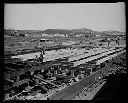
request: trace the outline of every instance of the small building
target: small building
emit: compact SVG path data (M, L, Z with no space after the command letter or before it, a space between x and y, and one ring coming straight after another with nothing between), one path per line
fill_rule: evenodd
M19 33L19 35L17 36L22 37L26 37L28 35L24 33Z
M40 42L49 42L49 40L47 39L40 39Z
M97 33L95 33L95 37L96 35L97 37L101 35Z
M42 34L41 36L43 37L44 36L50 36L47 34Z
M81 37L79 36L83 36L83 34L77 34L76 36Z

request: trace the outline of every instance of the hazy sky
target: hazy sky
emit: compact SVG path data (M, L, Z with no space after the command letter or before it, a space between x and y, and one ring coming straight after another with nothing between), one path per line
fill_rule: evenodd
M120 2L118 3L72 3L65 3L45 4L41 4L43 3L37 4L5 4L5 16L4 23L5 29L21 29L30 30L34 29L35 30L55 29L74 29L85 28L94 30L99 31L110 30L125 31L125 24L126 26L125 19L125 15L124 11L125 7L124 3Z

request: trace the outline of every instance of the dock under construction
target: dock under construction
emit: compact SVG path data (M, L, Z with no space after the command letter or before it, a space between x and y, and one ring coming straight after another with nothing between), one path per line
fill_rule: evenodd
M33 52L26 54L13 55L13 56L5 58L4 64L5 70L4 77L5 83L4 87L5 95L5 100L72 100L87 87L97 82L102 80L102 78L108 75L117 71L118 70L125 70L126 68L126 48L124 47L91 47L85 46L87 47L72 48L66 47L68 48L61 48L57 50L53 50L47 51L46 50L42 60L40 58L41 52Z

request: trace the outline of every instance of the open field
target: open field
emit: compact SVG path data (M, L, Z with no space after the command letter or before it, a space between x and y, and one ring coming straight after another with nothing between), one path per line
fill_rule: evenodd
M11 51L13 52L17 50L30 49L32 49L38 46L40 41L40 39L47 39L51 42L45 43L40 43L41 46L53 46L60 45L62 42L73 41L77 43L74 43L78 45L72 45L72 47L79 47L80 45L84 45L83 46L87 44L87 46L89 42L92 41L92 42L93 43L88 45L99 46L97 45L102 44L97 40L101 40L105 38L106 37L88 37L90 38L84 37L42 37L38 36L40 37L5 37L4 40L5 38L4 43L4 51L7 52ZM126 44L126 40L122 40L120 41L121 45L125 45ZM114 41L110 43L110 46L116 46L116 45L115 41ZM107 47L107 42L102 42L103 46Z
M79 43L81 41L88 41L88 38L76 37L41 37L43 38L39 37L23 37L25 38L21 37L6 37L4 42L5 52L8 51L13 51L25 49L31 49L37 46L38 46L38 44L41 38L42 39L47 39L51 41L51 44L50 42L48 43L41 43L42 46L52 46L60 44L61 42L74 41L77 43ZM89 38L92 39L93 41L93 38ZM32 41L33 39L34 41L34 42Z

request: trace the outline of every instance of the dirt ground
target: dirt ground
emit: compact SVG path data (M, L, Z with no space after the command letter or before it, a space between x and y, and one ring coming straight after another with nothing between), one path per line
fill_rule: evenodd
M17 50L28 49L32 49L37 46L39 45L40 38L41 39L45 37L24 37L26 38L20 37L5 37L4 40L4 49L5 53L7 51L11 51L13 52ZM50 40L52 42L50 43L51 42L47 43L41 43L41 46L54 46L60 44L62 42L71 41L75 41L75 42L79 44L77 45L86 45L88 41L89 42L92 41L94 42L90 45L95 46L99 45L99 42L97 42L98 39L102 39L102 37L92 37L88 38L82 37L49 37L51 38L46 37L45 38ZM120 46L126 46L126 40L121 40L120 42ZM110 47L117 46L118 46L115 41L114 41L110 43ZM104 42L102 43L104 47L107 47L108 45L108 43L106 42ZM32 40L35 40L33 43Z

